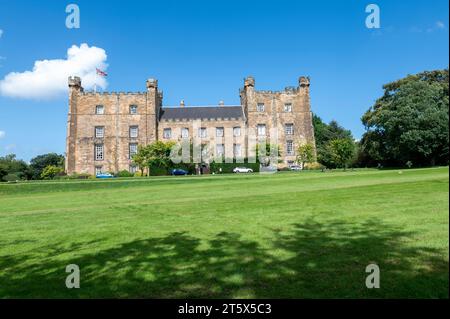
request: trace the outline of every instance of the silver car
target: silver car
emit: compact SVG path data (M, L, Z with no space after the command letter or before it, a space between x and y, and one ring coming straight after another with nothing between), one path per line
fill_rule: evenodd
M252 173L253 171L252 169L244 167L237 167L233 169L233 172L236 173Z

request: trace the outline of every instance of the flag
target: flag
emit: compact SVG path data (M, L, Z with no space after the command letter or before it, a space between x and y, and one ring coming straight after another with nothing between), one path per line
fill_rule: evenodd
M107 73L97 68L96 69L97 76L98 75L105 77L107 76Z

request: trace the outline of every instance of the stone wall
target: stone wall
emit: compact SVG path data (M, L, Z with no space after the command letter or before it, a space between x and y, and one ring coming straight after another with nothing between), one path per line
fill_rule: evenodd
M122 170L129 170L131 162L129 155L129 143L136 143L144 145L156 140L156 121L157 105L159 105L157 88L149 87L148 92L138 93L103 93L83 92L81 86L71 86L70 90L67 145L66 149L67 157L66 170L68 174L77 173L95 174L95 167L102 167L103 172L116 172ZM104 159L100 161L94 159L94 144L104 144ZM104 138L95 138L95 127L104 127ZM130 138L130 126L138 126L138 138ZM96 114L96 105L102 105L104 109L104 114ZM130 105L137 105L137 114L130 114Z
M165 140L163 133L165 128L171 128L172 132L171 140L181 141L181 128L189 128L189 138L197 136L199 127L207 127L207 137L200 140L202 144L209 144L210 155L216 155L216 144L225 144L225 158L233 158L233 144L240 144L242 157L253 155L256 142L247 140L246 133L255 136L258 124L265 124L267 138L270 143L279 145L284 165L295 162L297 149L300 144L307 143L315 144L309 93L309 78L300 77L298 86L287 88L283 91L255 91L255 81L251 76L245 79L244 88L239 91L244 114L243 118L235 119L219 118L215 119L163 120L159 122L159 113L162 106L162 92L158 90L157 80L151 78L147 82L147 91L135 93L104 93L84 92L79 77L69 77L69 106L66 147L66 170L67 174L78 173L95 174L96 167L101 167L102 172L116 172L129 169L132 164L129 153L129 144L147 145L157 140ZM104 160L94 160L94 144L104 144ZM288 140L293 142L294 155L286 155L286 144ZM104 127L104 138L95 138L95 128L98 126ZM138 126L138 137L134 138L130 137L130 126ZM216 127L223 127L225 131L225 138L216 137ZM293 135L285 135L285 124L293 124ZM241 127L240 137L233 137L233 127ZM96 114L96 105L104 106L104 114ZM130 105L137 105L137 114L130 114ZM286 103L292 104L292 112L286 112L284 108ZM258 103L264 104L264 111L260 112L257 108Z
M280 147L281 155L281 159L285 165L296 161L297 149L299 145L306 143L311 143L315 145L314 131L312 123L312 116L310 104L309 89L309 79L305 77L300 77L298 87L291 87L287 88L283 91L259 91L255 90L255 82L252 77L248 77L244 83L244 88L240 90L241 102L244 107L249 129L256 129L259 124L266 124L266 138L271 144L275 144ZM286 151L286 144L288 140L293 142L294 154L289 156ZM293 124L293 135L285 135L285 124ZM285 111L285 104L291 104L292 109L289 113ZM258 104L264 104L264 111L257 110Z

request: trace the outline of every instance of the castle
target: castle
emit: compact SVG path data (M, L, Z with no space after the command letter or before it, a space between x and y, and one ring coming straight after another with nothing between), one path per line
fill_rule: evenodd
M72 76L69 80L69 107L66 146L66 170L67 174L80 173L97 174L101 172L117 172L123 170L135 172L139 169L132 161L132 157L137 151L139 145L146 145L158 140L169 141L179 141L197 139L201 141L202 151L214 156L219 154L225 158L246 158L253 148L250 136L255 136L256 140L267 138L268 143L278 145L281 157L278 162L278 166L287 166L296 163L296 152L299 145L306 143L315 144L309 93L309 77L299 77L298 87L288 87L282 91L259 91L255 89L255 81L253 77L244 78L244 87L239 90L241 105L227 106L222 103L212 106L185 106L183 100L178 107L163 107L163 93L159 89L157 79L147 79L145 92L128 93L120 92L100 93L83 91L80 77Z

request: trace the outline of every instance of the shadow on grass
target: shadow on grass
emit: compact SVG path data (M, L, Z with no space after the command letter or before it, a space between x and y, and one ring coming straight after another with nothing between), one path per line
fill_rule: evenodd
M320 223L309 219L306 223L292 225L290 232L281 233L274 229L270 247L264 247L258 242L245 239L239 234L223 232L208 240L197 238L186 233L173 233L161 238L150 238L129 242L116 247L96 252L82 248L96 243L74 244L68 247L44 247L31 252L3 257L0 261L0 297L60 297L67 298L90 297L173 298L224 298L241 297L270 298L358 298L401 297L448 298L448 262L442 251L424 247L406 247L405 242L412 234L375 221L362 224L347 224L339 222ZM81 270L81 288L68 290L65 286L65 268L68 263L78 264ZM365 267L372 262L378 264L381 271L381 289L367 289L365 285Z

